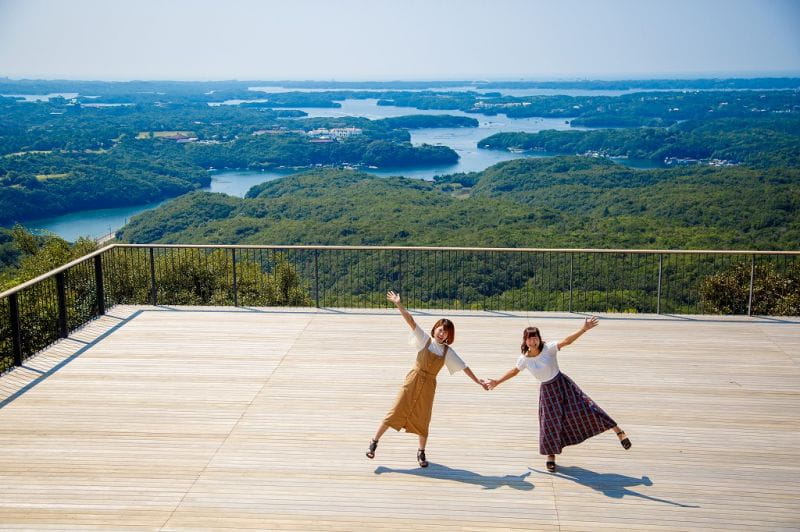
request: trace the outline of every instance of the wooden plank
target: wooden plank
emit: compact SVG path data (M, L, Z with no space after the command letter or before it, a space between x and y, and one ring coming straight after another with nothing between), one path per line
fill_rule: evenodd
M525 373L487 393L461 374L440 374L428 448L431 467L424 470L415 465L416 436L387 432L373 461L364 458L365 447L415 359L407 328L397 312L350 310L116 307L103 317L0 378L0 449L0 523L3 528L97 528L182 530L204 528L352 530L356 529L577 530L627 527L646 530L725 529L791 529L800 526L797 444L800 434L800 321L709 317L611 316L559 355L561 368L626 429L635 446L623 451L613 434L604 434L563 452L556 475L544 472L544 458L538 455L537 382ZM455 347L479 377L497 377L515 364L523 327L536 323L546 338L561 338L581 325L581 317L562 313L508 314L448 311L458 330ZM416 313L422 328L431 327L437 312Z

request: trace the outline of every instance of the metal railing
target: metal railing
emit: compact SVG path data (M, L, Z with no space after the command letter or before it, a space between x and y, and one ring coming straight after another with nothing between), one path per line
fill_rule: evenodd
M408 308L540 311L669 313L786 314L799 306L800 252L473 248L325 246L167 245L113 244L0 294L0 373L7 370L118 304L353 307L360 308L386 308L385 292L391 288L401 293Z

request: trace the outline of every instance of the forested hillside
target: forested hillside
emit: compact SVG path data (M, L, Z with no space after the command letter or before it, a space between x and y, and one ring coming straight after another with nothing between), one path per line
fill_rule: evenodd
M609 161L575 157L559 157L546 159L523 159L500 163L483 172L442 177L434 183L402 178L385 179L353 171L325 170L296 175L254 187L245 199L199 192L190 194L135 219L119 233L122 239L133 242L412 245L541 247L795 249L800 238L800 170L698 167L643 171L627 168Z
M732 164L743 164L756 167L800 166L800 119L791 116L785 117L768 116L752 118L733 118L709 120L690 120L668 128L650 128L606 129L587 131L561 131L549 130L536 133L498 133L480 141L479 147L486 149L517 149L567 154L581 154L595 151L598 155L630 157L662 162L671 158L701 160L717 159Z
M477 120L468 117L411 115L378 120L354 117L334 118L297 118L306 114L301 111L224 106L210 107L204 104L144 104L96 108L71 103L62 98L53 98L49 102L23 103L0 97L0 224L10 225L17 222L83 210L142 204L179 195L209 185L211 178L207 171L208 167L263 169L279 167L310 167L316 165L358 165L380 167L410 167L424 165L452 164L458 160L458 153L446 146L411 146L408 129L424 127L477 127ZM351 128L353 136L338 139L322 134L329 129ZM314 130L322 132L317 137L308 134Z

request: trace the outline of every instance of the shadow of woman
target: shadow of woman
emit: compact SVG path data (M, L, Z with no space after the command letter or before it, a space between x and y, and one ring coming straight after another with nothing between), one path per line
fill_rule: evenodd
M640 478L631 477L614 473L600 473L576 466L559 466L556 473L551 473L530 468L532 471L570 480L577 483L591 488L602 493L608 497L621 499L626 496L637 497L676 506L688 508L699 508L700 506L683 504L643 494L628 488L636 486L652 486L653 482L647 475Z
M380 466L375 469L374 473L378 475L386 473L398 473L453 481L482 486L485 489L495 489L506 486L519 490L534 490L534 485L524 479L532 473L529 471L520 475L490 476L479 474L468 470L451 468L437 463L430 462L428 468L396 469Z

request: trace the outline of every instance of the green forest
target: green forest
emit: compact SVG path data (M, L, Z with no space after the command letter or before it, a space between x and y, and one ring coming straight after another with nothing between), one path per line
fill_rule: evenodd
M503 113L513 118L534 116L567 118L576 126L651 126L587 131L544 131L537 134L504 133L482 140L479 147L493 149L521 149L564 154L595 152L600 155L646 159L660 162L670 158L715 159L761 167L797 165L800 94L795 90L643 92L614 96L504 96L500 92L450 91L360 90L341 90L260 94L239 83L216 84L168 82L157 85L142 82L113 84L0 81L0 90L83 90L76 98L55 97L43 103L20 102L18 98L0 97L0 223L7 224L87 209L142 204L177 196L209 185L208 168L235 168L260 169L341 166L392 168L454 164L459 155L448 146L411 146L409 129L437 127L477 127L478 121L466 116L413 115L375 120L360 118L306 118L304 112L280 107L301 106L335 107L343 98L380 98L379 103L428 109L449 109L488 115ZM332 128L358 128L359 134L325 141L312 138L310 131ZM215 105L235 98L259 99L234 105Z
M763 170L743 167L716 168L701 167L638 171L609 161L580 157L557 157L542 159L521 159L500 163L482 172L440 177L435 183L403 178L381 178L356 171L326 170L299 174L253 187L244 199L201 192L189 194L134 219L118 235L129 242L317 244L478 246L499 247L558 247L694 249L795 249L800 239L800 170L791 168Z
M0 99L0 225L82 210L142 204L179 195L210 185L209 168L234 168L267 169L279 167L298 167L348 165L398 168L454 163L458 158L457 153L446 146L410 145L408 129L423 127L477 127L477 120L468 117L412 115L378 120L359 118L296 118L287 123L285 114L302 112L220 106L170 104L165 107L146 105L94 108L69 103L61 97L40 103L21 103L8 98ZM361 133L344 139L315 142L308 132L329 128L357 128Z
M511 118L537 117L566 118L573 126L604 127L669 126L683 120L726 118L748 118L776 114L792 113L800 110L800 93L795 90L778 90L774 91L710 91L638 92L616 96L576 96L558 95L536 96L507 96L499 93L481 94L470 92L435 92L429 91L388 94L381 98L377 104L426 109L457 110L488 115L504 114Z
M544 159L522 159L500 163L482 172L440 177L435 183L403 178L381 178L356 171L326 170L303 173L253 187L245 199L201 192L188 194L134 220L118 234L124 242L164 243L433 246L535 248L796 250L800 235L800 169L776 169L695 167L637 171L603 159L557 157ZM381 306L380 291L411 277L409 300L417 307L565 309L571 294L567 281L575 259L576 281L582 287L574 305L584 310L655 312L657 256L639 256L542 253L532 256L504 254L488 258L479 252L413 252L385 257L385 252L329 253L319 255L325 271L315 273L308 255L297 252L294 261L311 295L315 277L323 303L334 306L352 304ZM746 313L750 268L738 258L704 256L691 260L666 257L664 276L667 289L660 302L662 311ZM755 312L791 315L800 311L800 261L789 258L761 261L756 268Z
M689 120L668 128L653 128L609 129L586 131L561 131L549 130L536 133L498 133L480 141L479 147L486 149L516 149L565 154L583 154L587 152L598 152L605 156L621 156L662 162L669 158L706 159L716 159L760 168L777 167L800 167L800 119L793 117L782 117L768 116L756 118L732 118L709 120Z

